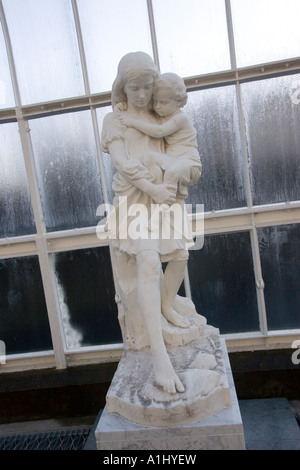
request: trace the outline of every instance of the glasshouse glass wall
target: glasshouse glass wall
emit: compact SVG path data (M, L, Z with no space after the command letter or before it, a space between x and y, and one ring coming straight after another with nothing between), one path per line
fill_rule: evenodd
M113 201L112 180L115 172L109 155L101 151L101 130L104 117L111 109L110 94L120 58L127 52L141 50L152 56L161 72L175 72L185 79L189 99L184 109L196 128L203 171L199 182L191 187L186 202L193 208L191 216L196 223L203 215L196 212L200 204L204 209L204 243L200 250L191 250L183 289L194 301L199 312L224 335L230 349L289 346L300 330L299 264L300 208L300 3L296 0L102 0L0 0L0 340L5 342L7 358L5 369L21 358L27 369L35 358L51 357L58 368L78 361L110 361L123 345L117 314L113 271L108 240L97 238L97 224L105 214L97 209Z

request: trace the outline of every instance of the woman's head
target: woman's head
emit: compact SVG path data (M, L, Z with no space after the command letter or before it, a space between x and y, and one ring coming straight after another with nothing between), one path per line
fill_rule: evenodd
M158 75L158 69L153 60L148 54L139 51L137 52L132 52L127 54L121 59L119 63L117 76L113 84L112 91L112 104L113 108L119 103L127 104L128 98L134 100L142 106L148 99L147 106L151 98L153 85L153 84ZM137 87L144 89L145 99L142 99L142 94L138 97Z

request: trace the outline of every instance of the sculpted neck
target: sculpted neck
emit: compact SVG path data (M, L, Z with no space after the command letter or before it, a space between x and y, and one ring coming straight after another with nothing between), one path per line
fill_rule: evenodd
M149 116L150 112L150 106L148 106L144 108L137 107L128 102L127 108L127 112L131 114L133 116L138 119L138 118L145 119L146 116Z

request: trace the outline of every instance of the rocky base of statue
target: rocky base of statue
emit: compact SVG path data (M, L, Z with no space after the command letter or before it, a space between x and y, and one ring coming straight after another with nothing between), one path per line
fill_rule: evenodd
M118 415L136 424L144 426L165 427L194 423L216 413L222 409L231 406L231 401L219 332L215 327L202 325L201 334L198 333L198 338L176 347L168 348L168 352L175 371L185 387L185 391L181 393L169 394L156 384L153 370L150 350L147 348L141 351L125 350L106 397L108 413Z

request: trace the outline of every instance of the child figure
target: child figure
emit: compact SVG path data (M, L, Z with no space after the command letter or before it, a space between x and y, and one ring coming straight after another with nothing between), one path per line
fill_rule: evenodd
M125 112L120 113L120 119L123 125L134 128L143 133L151 137L158 138L164 138L166 149L166 153L150 152L143 157L143 162L146 167L161 175L161 169L164 173L163 182L178 186L179 191L178 194L180 198L187 198L187 185L195 184L201 175L202 166L197 146L197 134L192 122L188 117L181 109L187 103L187 94L185 85L183 79L176 74L172 73L166 73L159 76L155 84L153 91L153 105L154 109L161 119L161 124L155 124L136 119Z

